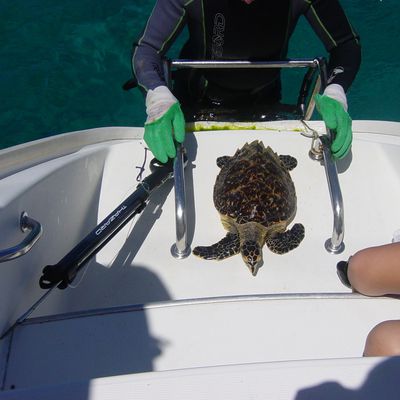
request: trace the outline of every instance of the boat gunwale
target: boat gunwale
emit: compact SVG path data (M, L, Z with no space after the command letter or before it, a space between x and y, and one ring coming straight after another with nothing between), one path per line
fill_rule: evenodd
M0 179L56 158L69 155L79 151L87 146L99 144L108 142L124 140L142 140L143 128L135 127L102 127L61 134L21 144L0 150Z

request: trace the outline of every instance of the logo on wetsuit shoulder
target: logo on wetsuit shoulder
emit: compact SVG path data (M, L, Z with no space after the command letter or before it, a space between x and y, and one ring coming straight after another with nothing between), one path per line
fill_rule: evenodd
M214 59L222 58L223 54L224 39L225 27L225 18L223 14L217 13L214 18L214 22L212 40L212 52L211 56L213 60Z
M153 62L152 64L153 70L157 73L158 77L162 80L164 79L164 76L161 70L159 65L158 64Z

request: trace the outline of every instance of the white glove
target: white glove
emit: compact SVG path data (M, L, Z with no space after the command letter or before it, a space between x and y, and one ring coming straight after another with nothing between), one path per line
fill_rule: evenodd
M342 104L346 112L347 112L348 108L347 99L346 95L342 86L338 84L329 84L325 89L323 93L323 95L325 95L335 100L336 100Z
M174 104L178 102L176 98L166 86L159 86L152 90L148 90L146 97L146 109L147 117L146 124L154 121L158 119L164 115L170 108Z

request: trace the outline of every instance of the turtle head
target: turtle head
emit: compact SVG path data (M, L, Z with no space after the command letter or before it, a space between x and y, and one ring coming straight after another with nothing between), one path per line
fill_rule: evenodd
M238 224L237 227L240 239L240 251L243 259L250 271L253 276L256 276L259 269L263 263L262 252L262 248L265 242L266 233L266 229L260 224L255 222L250 222L242 224Z
M241 255L245 263L249 269L253 276L256 276L258 269L263 265L262 250L260 244L255 240L247 240L242 242L240 246Z

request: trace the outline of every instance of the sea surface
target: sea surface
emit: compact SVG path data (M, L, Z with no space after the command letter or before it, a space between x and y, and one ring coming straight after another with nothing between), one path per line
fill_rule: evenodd
M145 120L144 99L138 90L123 91L121 86L131 75L131 48L134 41L139 35L154 4L154 0L0 0L0 148L66 132L103 126L142 126ZM350 21L361 37L363 53L362 68L348 93L349 109L352 119L366 119L400 121L400 0L341 0ZM313 57L326 52L304 18L299 24L292 39L289 53L290 57ZM298 92L294 78L289 77L284 82L284 94L290 96ZM184 35L171 50L170 56L177 57L178 48L184 40Z

